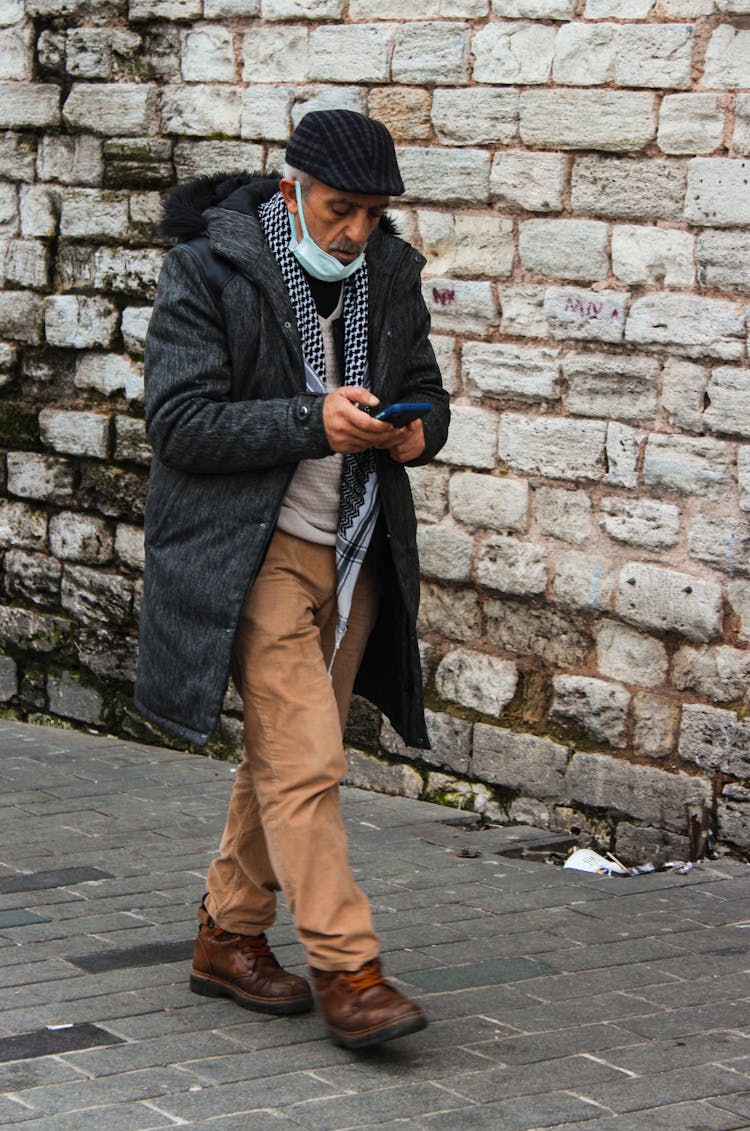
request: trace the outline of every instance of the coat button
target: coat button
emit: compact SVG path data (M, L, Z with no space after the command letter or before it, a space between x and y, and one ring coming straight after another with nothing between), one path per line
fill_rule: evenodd
M299 415L303 420L309 416L309 406L302 404L299 409Z

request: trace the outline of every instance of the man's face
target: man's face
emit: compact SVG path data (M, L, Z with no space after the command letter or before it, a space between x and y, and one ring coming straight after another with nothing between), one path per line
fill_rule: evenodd
M363 251L368 240L388 205L390 197L345 192L328 186L317 180L313 180L303 198L304 217L310 237L324 251L332 255L344 265L348 265ZM280 183L280 188L290 213L294 216L297 239L301 241L303 237L294 180L285 177Z

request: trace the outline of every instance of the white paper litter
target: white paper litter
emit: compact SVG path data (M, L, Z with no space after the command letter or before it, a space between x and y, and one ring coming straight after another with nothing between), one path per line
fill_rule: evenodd
M601 875L610 875L614 874L629 875L629 871L616 861L605 858L591 849L582 848L573 852L565 861L564 868L568 868Z

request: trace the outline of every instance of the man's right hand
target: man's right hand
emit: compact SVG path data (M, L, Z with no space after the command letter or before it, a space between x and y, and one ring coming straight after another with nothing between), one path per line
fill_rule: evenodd
M403 441L406 430L375 419L357 406L361 405L371 409L379 404L379 399L363 387L343 386L324 396L323 413L323 422L329 446L336 453L350 453L363 451L369 448L391 448Z

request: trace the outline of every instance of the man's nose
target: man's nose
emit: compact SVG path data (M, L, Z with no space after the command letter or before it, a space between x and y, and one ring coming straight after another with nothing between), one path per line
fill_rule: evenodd
M346 235L351 241L359 246L363 246L367 242L372 230L372 223L366 213L361 213L350 217L350 221L347 226Z

